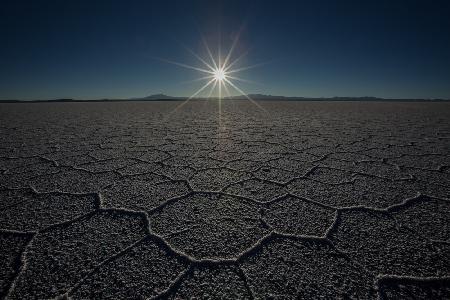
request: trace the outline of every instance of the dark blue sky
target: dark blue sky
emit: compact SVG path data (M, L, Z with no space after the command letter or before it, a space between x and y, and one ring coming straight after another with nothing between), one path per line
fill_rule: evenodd
M450 1L418 1L412 0L370 1L138 1L24 1L3 1L0 8L0 99L95 98L127 98L159 93L174 95L190 95L201 86L201 82L184 82L203 75L197 72L163 62L154 58L163 58L200 66L196 59L183 48L183 44L205 57L200 36L205 36L212 48L216 51L220 34L223 52L227 50L238 30L243 26L240 42L236 50L236 55L251 50L238 66L269 62L262 66L242 72L239 76L258 83L239 83L245 92L281 95L314 96L368 96L414 98L450 98Z

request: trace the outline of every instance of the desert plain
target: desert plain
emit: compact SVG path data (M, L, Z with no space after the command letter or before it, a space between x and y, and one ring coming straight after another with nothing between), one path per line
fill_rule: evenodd
M238 100L191 101L180 107L181 101L70 103L30 103L0 104L0 298L9 299L168 299L212 298L231 299L347 298L360 299L450 299L450 103L402 102L351 102L261 101L256 104Z

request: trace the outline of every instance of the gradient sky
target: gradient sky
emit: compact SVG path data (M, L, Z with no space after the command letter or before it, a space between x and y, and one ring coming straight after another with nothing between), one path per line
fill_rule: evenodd
M201 42L202 34L213 49L217 50L220 39L222 52L226 52L239 29L243 28L236 54L249 50L249 54L240 62L239 66L268 63L259 67L242 72L239 76L257 82L240 84L245 92L277 95L322 97L339 96L372 96L394 98L450 98L450 1L417 1L413 0L369 1L186 1L18 1L3 1L0 10L0 99L109 98L139 97L159 93L177 96L190 95L201 86L201 82L185 83L203 74L166 63L155 58L162 58L199 66L201 65L182 45L188 46L205 58L206 54Z

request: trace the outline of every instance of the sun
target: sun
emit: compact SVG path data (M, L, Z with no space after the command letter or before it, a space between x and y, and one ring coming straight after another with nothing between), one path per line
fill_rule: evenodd
M252 82L241 78L235 75L239 72L263 65L264 64L259 64L237 68L235 67L242 58L249 53L246 51L236 58L232 58L239 39L240 31L236 36L226 56L222 57L220 54L222 52L219 46L217 53L218 55L214 56L204 37L202 40L209 57L203 58L190 49L185 46L183 47L192 54L203 66L192 66L187 64L163 59L159 59L165 62L200 72L205 75L190 82L203 81L207 82L181 104L179 106L183 105L203 92L207 92L207 96L201 99L211 99L214 92L218 96L213 98L219 99L219 105L224 95L229 98L233 98L230 92L231 89L239 93L239 96L245 97L253 103L259 108L264 110L261 106L247 95L242 89L237 86L236 81L247 82L253 83Z
M213 76L216 81L222 81L226 79L227 75L227 74L223 69L219 68L218 68L214 70L214 74Z

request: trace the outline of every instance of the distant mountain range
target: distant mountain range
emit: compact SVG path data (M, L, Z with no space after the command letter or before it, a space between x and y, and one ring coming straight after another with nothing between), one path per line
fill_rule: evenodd
M450 99L400 99L388 98L368 97L370 96L362 97L311 97L289 96L282 96L259 94L249 94L247 95L241 95L226 97L222 99L235 100L247 100L249 96L252 100L268 101L272 100L293 101L382 101L419 102L433 102L450 101ZM189 97L179 97L162 94L155 94L149 96L124 99L93 99L89 100L85 99L80 100L68 98L47 100L0 100L0 103L20 103L24 102L28 103L43 102L98 102L131 101L176 101L185 100ZM200 97L196 97L192 100L205 100L208 98Z
M163 94L155 94L153 95L148 96L141 98L131 98L134 100L138 99L147 100L182 100L188 98L186 97L178 97L170 96Z
M249 96L249 98L256 100L263 100L306 101L449 101L450 99L396 99L372 97L368 96L362 97L311 97L289 96L283 96L260 94L249 94L247 95L239 95L235 96L225 97L222 99L243 100L247 100ZM170 96L163 94L155 94L146 97L140 98L130 98L133 100L184 100L189 97L178 97ZM201 100L205 100L208 98L200 97L196 97L192 99Z

